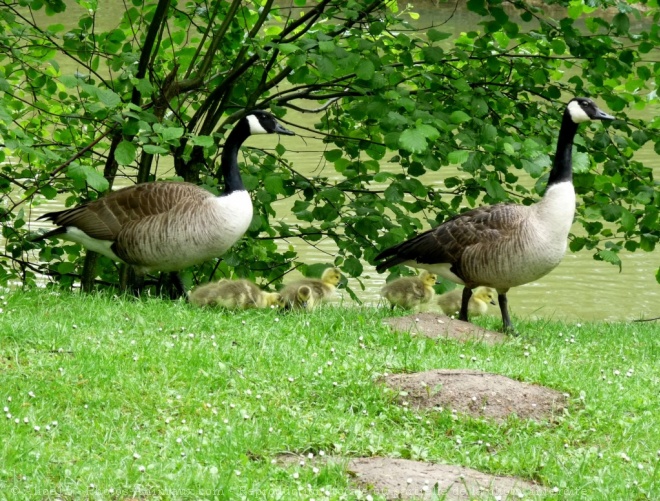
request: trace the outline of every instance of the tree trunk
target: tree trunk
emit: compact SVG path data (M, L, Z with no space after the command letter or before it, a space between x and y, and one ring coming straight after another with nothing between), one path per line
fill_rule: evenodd
M81 288L82 292L87 293L92 292L94 289L96 274L96 265L99 254L91 250L87 250L86 253L81 278Z

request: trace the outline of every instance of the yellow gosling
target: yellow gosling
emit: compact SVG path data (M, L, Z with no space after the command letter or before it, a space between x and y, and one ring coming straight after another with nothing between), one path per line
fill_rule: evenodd
M304 278L287 284L281 289L280 293L284 299L285 304L293 304L298 293L302 287L306 287L310 290L313 307L329 299L334 293L341 279L341 273L338 268L330 267L325 269L320 279L312 278Z
M433 286L437 279L437 275L424 270L418 277L405 277L399 278L388 283L381 289L381 294L391 305L392 309L397 306L406 309L414 309L430 302L434 295Z
M280 302L280 295L277 293L268 293L261 290L257 285L250 281L245 279L235 280L227 280L223 279L218 282L213 282L199 286L192 290L189 295L189 300L191 304L201 307L223 307L229 309L267 308Z
M312 310L316 303L313 291L308 285L301 285L296 289L292 287L286 287L281 294L284 307L288 309L295 309Z
M477 287L474 291L468 303L468 316L478 316L486 314L488 311L489 304L496 305L497 293L494 289L487 287ZM438 297L437 303L445 314L450 316L457 315L460 311L462 300L462 289L455 289L443 294Z

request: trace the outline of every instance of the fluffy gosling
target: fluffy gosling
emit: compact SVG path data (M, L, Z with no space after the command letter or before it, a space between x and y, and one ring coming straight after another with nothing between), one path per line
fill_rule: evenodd
M281 295L283 304L286 309L293 309L312 310L316 303L313 291L308 285L302 285L296 289L292 287L287 287L283 289Z
M497 292L493 288L485 287L477 287L473 292L468 303L468 316L479 316L487 313L489 304L496 305ZM462 289L455 289L443 294L438 297L437 303L445 314L449 316L457 315L460 311L462 300Z
M257 285L250 281L245 279L235 280L223 280L216 282L212 282L197 287L190 292L189 297L190 303L197 306L223 307L229 309L237 309L266 308L279 305L281 301L280 293L270 293L262 291Z
M310 278L304 278L285 285L280 291L281 296L288 307L298 301L297 296L301 288L305 287L310 290L310 298L312 306L305 309L311 309L320 303L330 298L334 293L341 279L341 273L338 268L330 267L325 269L320 279Z
M392 310L396 306L406 309L414 309L430 302L434 294L433 286L437 279L437 275L424 270L418 277L405 277L399 278L388 283L381 289L381 295L390 302Z

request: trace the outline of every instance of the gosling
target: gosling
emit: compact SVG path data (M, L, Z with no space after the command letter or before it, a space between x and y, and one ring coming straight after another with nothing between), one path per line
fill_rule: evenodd
M312 288L306 285L302 285L296 289L293 287L287 287L282 290L281 299L285 309L296 309L307 310L309 311L313 309L317 301L316 302Z
M250 281L245 279L235 280L227 280L223 279L218 282L213 282L197 287L189 293L189 299L190 303L196 306L203 307L223 307L227 309L237 309L268 308L272 306L278 306L281 302L281 298L279 293L270 293L262 291L257 285Z
M303 286L309 288L311 293L310 297L314 307L323 302L328 300L334 293L341 279L341 273L338 268L330 267L325 269L320 279L312 278L304 278L285 285L280 291L285 303L291 303Z
M468 315L476 317L488 313L488 304L497 305L496 299L497 295L495 289L487 287L477 287L473 292L468 303ZM449 316L457 315L460 311L462 300L462 289L455 289L443 294L438 297L437 303L445 314Z
M437 275L424 270L418 277L405 277L394 280L386 284L381 290L381 295L390 302L392 310L397 306L406 309L414 309L430 302L434 295L434 291L433 286L437 279Z

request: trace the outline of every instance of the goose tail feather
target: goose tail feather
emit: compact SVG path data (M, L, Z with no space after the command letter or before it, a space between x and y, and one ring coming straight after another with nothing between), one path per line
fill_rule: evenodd
M60 235L65 234L67 231L65 227L59 227L45 233L34 236L29 238L30 241L36 243L47 239L53 237Z
M386 260L376 265L377 272L381 273L390 268L406 261L407 259L398 254L398 251L401 246L401 244L394 246L387 249L378 254L375 258L376 261Z

